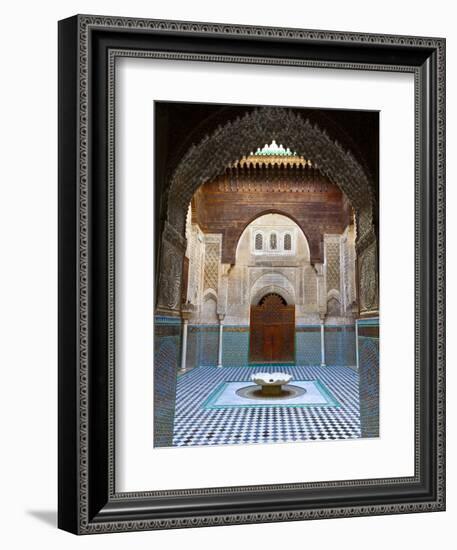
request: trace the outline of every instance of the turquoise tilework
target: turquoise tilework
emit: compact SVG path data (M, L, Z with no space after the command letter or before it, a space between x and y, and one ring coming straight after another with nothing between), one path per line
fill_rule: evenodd
M193 368L199 366L213 366L217 364L218 348L218 325L191 325L188 331L187 368ZM333 366L355 366L355 334L353 326L341 327L331 327L325 326L326 364ZM246 366L249 362L249 326L224 326L223 341L223 366ZM304 325L296 327L295 346L295 365L320 365L321 359L320 327L315 325Z
M296 364L300 365L317 366L321 364L321 344L320 329L316 330L314 327L312 330L301 327L297 327L295 340Z
M254 400L238 395L237 390L246 387L247 381L239 381L233 382L229 381L221 382L208 397L203 404L203 408L208 409L220 409L234 407L311 407L322 407L326 406L337 407L342 407L339 403L321 381L317 380L293 380L293 386L304 388L305 392L295 397L286 399L275 399L273 403L270 398L258 398Z
M353 366L356 364L355 349L355 331L353 326L340 326L336 327L325 327L325 346L326 364L330 366Z
M223 344L223 365L229 367L246 366L249 361L249 332L248 327L224 327Z
M199 346L200 334L197 328L189 326L188 331L188 340L187 347L186 366L188 370L199 366L199 362L200 353Z
M199 337L199 366L213 366L217 365L218 353L219 326L206 326L200 330Z
M379 328L379 318L377 317L374 317L370 318L356 320L359 327L362 326L378 326Z
M379 338L366 336L359 336L359 378L361 426L362 437L378 437L380 429L379 424ZM379 319L366 319L358 322L360 326L379 326Z
M175 414L177 373L179 362L179 353L181 330L181 320L174 318L161 317L154 320L154 447L170 446Z

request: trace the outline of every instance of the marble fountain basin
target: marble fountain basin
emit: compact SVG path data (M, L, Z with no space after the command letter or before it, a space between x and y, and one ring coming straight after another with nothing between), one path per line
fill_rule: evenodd
M292 379L292 375L280 372L267 373L263 372L258 372L251 375L251 380L261 388L260 393L265 396L279 396L283 393L282 386L288 384Z

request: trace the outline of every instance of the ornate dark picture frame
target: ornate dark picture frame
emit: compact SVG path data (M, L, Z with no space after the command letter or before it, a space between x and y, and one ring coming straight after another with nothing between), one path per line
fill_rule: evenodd
M58 527L77 534L190 527L445 510L444 236L445 134L445 39L381 35L279 28L77 15L59 22L59 484ZM414 73L415 85L415 374L415 473L414 477L209 489L153 491L132 494L115 492L114 479L114 163L114 97L115 59L119 56L264 64Z

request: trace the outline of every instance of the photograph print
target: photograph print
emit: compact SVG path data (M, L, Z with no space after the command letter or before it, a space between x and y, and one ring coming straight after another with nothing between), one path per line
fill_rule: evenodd
M154 349L154 447L289 443L374 438L380 437L379 408L379 111L368 111L249 105L210 104L157 101L154 106L155 270Z

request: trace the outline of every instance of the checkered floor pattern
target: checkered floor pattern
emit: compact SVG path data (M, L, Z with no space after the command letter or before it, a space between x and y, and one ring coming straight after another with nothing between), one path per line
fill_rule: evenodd
M223 409L206 409L204 404L208 397L222 381L249 381L255 367L198 367L178 377L177 396L174 429L173 446L189 446L235 444L292 442L308 440L330 440L360 438L360 428L358 374L349 367L274 366L262 367L261 371L272 372L279 371L290 373L295 380L319 380L340 404L340 407L317 407L298 408L283 406L261 407L234 407Z

